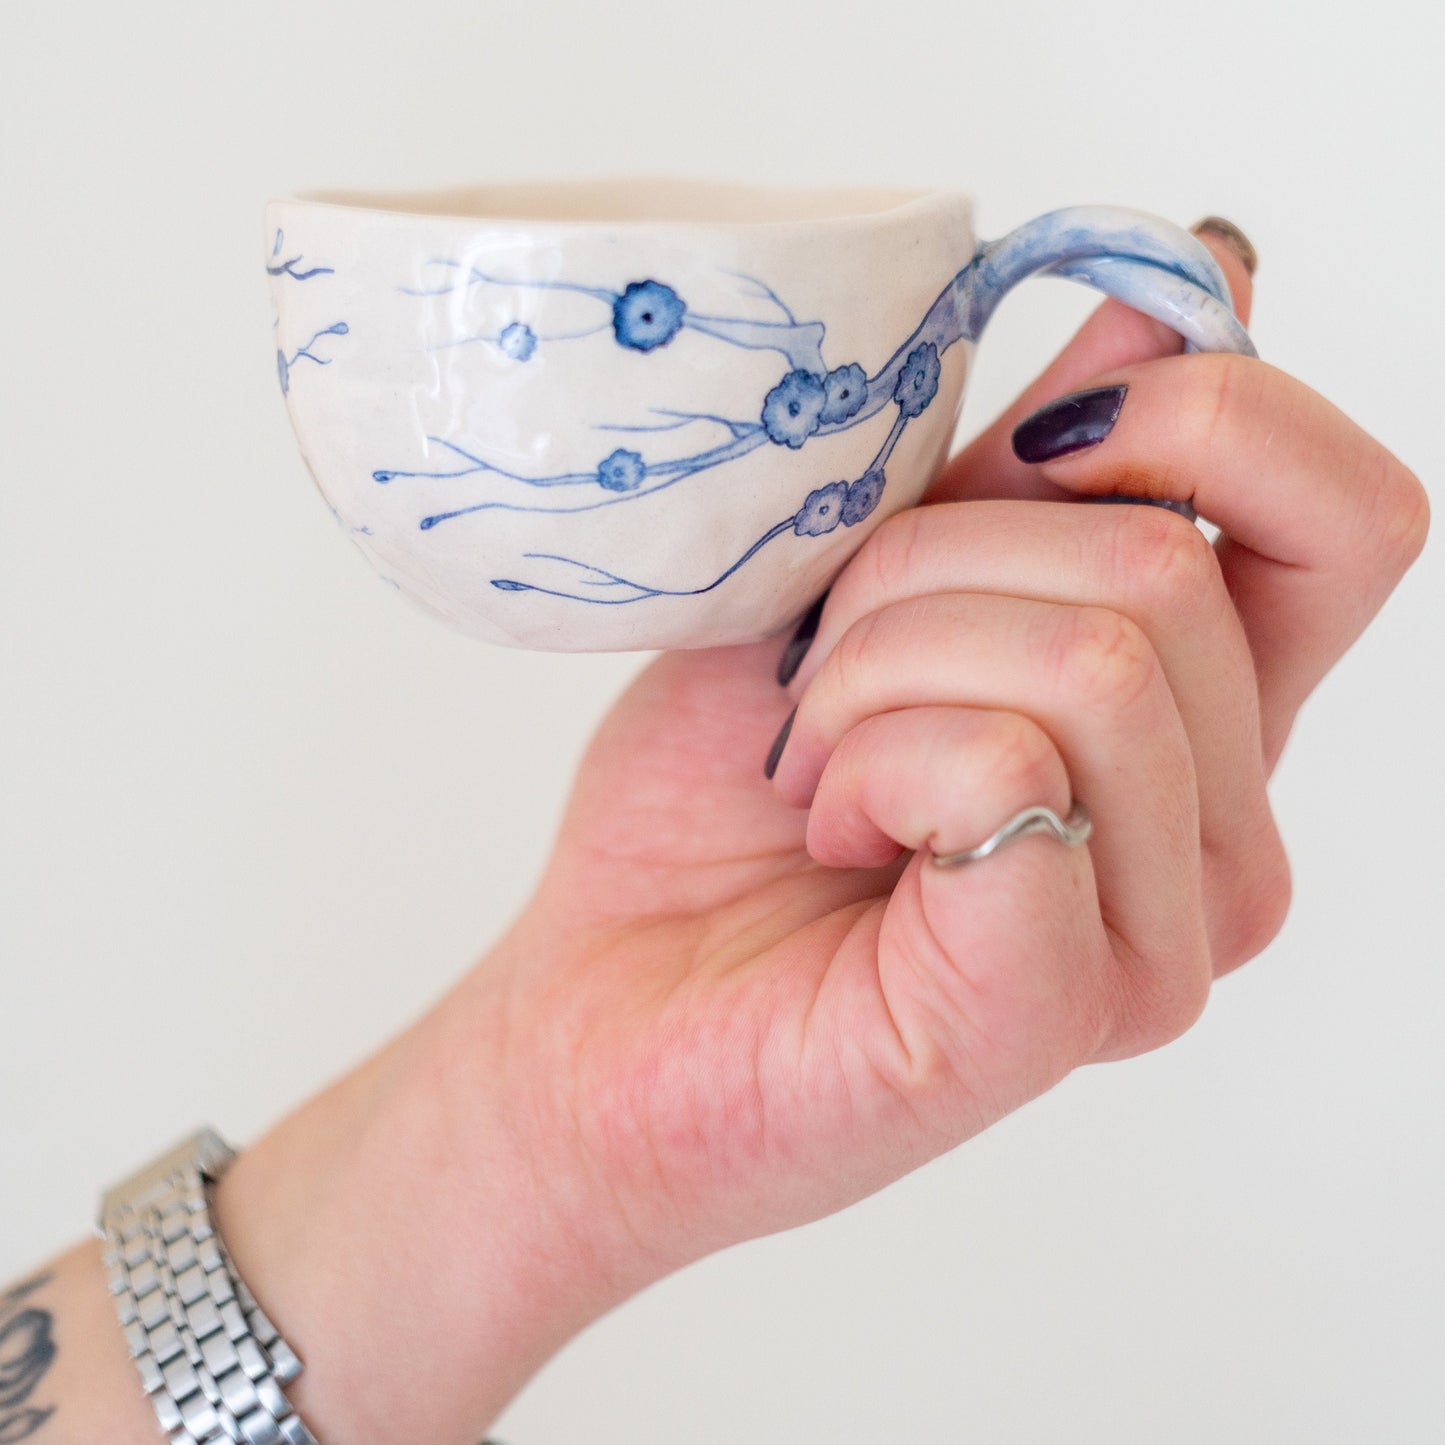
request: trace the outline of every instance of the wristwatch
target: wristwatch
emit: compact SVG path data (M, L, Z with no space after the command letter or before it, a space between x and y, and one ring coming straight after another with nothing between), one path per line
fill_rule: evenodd
M234 1158L234 1151L211 1129L203 1129L103 1195L99 1216L109 1287L130 1352L157 1417L171 1445L318 1445L282 1390L303 1368L239 1277L210 1219L209 1188Z

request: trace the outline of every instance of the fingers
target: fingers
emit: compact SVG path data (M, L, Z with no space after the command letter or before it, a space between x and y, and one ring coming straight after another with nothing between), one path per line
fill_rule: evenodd
M1020 462L1012 452L1011 435L1018 422L1049 401L1075 390L1105 371L1151 359L1174 355L1183 350L1183 339L1170 328L1112 299L1098 307L1059 355L1001 416L948 463L922 500L926 503L984 497L1057 498L1065 494L1041 472ZM1238 317L1248 325L1252 303L1252 273L1236 247L1202 222L1198 233L1225 271Z
M1024 715L1050 737L1067 770L1075 797L1089 808L1097 827L1089 846L1097 882L1098 906L1122 953L1142 968L1209 972L1209 947L1202 916L1196 783L1187 738L1162 670L1143 632L1127 619L1101 608L1066 606L992 595L946 593L891 604L856 621L833 648L802 697L773 779L784 799L798 806L809 805L835 749L865 719L898 709L945 706L1002 709ZM936 809L942 779L934 780L932 801ZM967 847L967 838L944 841Z
M1363 629L1423 547L1429 506L1420 483L1408 469L1336 408L1301 383L1261 361L1233 356L1199 354L1142 363L1093 379L1093 384L1127 385L1126 401L1105 440L1037 467L1044 478L1078 496L1114 493L1189 501L1225 534L1218 548L1219 565L1253 655L1260 699L1262 747L1267 766L1274 764L1300 703Z
M1029 837L1008 845L979 865L940 869L920 850L900 876L881 923L874 965L910 1057L916 1061L943 1052L952 1073L965 1081L1022 1072L1037 1090L1079 1061L1117 1050L1128 1054L1165 1040L1140 1036L1139 1022L1170 1012L1161 1002L1174 983L1154 976L1134 988L1099 914L1092 862L1087 847L1066 848L1049 838ZM1026 806L1041 802L1064 815L1072 803L1067 769L1048 734L1028 717L1002 709L919 705L869 716L845 734L825 764L808 819L808 848L815 859L836 867L879 867L903 850L977 844ZM982 1084L995 1106L1011 1102L996 1099L997 1084Z
M1072 805L1068 773L1056 747L1042 728L1025 716L1000 709L920 705L866 718L845 734L826 762L808 815L807 849L818 862L841 868L876 868L890 863L905 849L947 853L979 844L1009 818L1030 805L1043 804L1064 817Z
M1287 865L1266 793L1253 661L1214 553L1201 531L1171 513L1148 507L1064 507L1016 501L990 501L908 510L884 522L835 581L789 691L799 698L839 640L857 620L894 602L933 593L964 590L1107 608L1129 619L1143 631L1163 670L1187 736L1198 787L1203 879L1216 970L1223 973L1257 952L1278 930L1288 898Z

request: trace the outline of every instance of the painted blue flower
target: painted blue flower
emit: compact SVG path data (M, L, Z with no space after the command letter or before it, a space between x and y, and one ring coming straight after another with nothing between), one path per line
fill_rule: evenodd
M818 536L834 530L841 519L849 488L846 482L838 481L810 492L794 519L795 534L802 536Z
M671 287L653 280L629 283L623 293L616 297L613 309L613 325L616 339L621 345L644 352L648 352L669 342L681 327L685 309L684 302Z
M645 478L645 466L642 456L636 452L620 448L612 453L599 464L597 478L598 484L607 489L620 492L635 490Z
M498 339L498 343L502 351L514 360L525 361L531 357L537 347L537 338L531 327L521 322L513 321L502 330Z
M853 363L829 372L824 380L825 402L821 415L822 424L836 424L847 420L858 412L867 398L868 388L865 373L860 365Z
M862 521L874 511L885 487L886 479L882 469L876 468L870 470L849 485L846 498L842 505L841 518L844 525L852 526Z
M795 369L786 375L766 396L761 416L762 424L773 442L798 449L819 427L826 400L823 382L811 372Z
M936 345L932 342L925 342L914 348L906 359L895 386L894 397L905 418L916 417L930 404L937 392L940 370L940 359Z

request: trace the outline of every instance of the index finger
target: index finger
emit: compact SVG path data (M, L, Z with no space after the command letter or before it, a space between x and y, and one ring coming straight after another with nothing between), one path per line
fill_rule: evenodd
M1045 478L1076 495L1120 495L1193 502L1201 515L1221 528L1216 554L1251 647L1259 687L1263 744L1267 767L1274 765L1299 705L1368 623L1423 546L1430 514L1424 488L1399 460L1322 396L1265 362L1231 355L1198 354L1142 363L1093 379L1092 385L1125 385L1127 400L1105 441L1038 466Z
M1044 477L1037 468L1020 462L1012 451L1011 436L1018 422L1046 403L1077 388L1105 371L1182 352L1183 340L1173 329L1113 299L1097 307L1061 352L1000 416L947 463L922 500L922 504L980 498L1013 498L1066 499L1070 494ZM1250 319L1253 291L1253 250L1232 224L1211 217L1192 228L1215 255L1228 280L1236 314L1246 326Z

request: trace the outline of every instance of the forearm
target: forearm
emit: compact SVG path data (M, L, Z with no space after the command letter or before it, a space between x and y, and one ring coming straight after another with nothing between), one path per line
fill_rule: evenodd
M33 1442L37 1445L157 1445L157 1421L141 1391L106 1288L99 1240L78 1246L0 1294L0 1443Z
M602 1201L589 1198L585 1174L547 1121L534 1116L535 1064L519 1042L502 981L514 973L493 957L455 994L373 1059L314 1098L241 1153L213 1191L213 1217L237 1270L306 1366L286 1394L320 1440L367 1445L422 1439L430 1445L475 1445L488 1425L531 1375L576 1332L654 1277L618 1234L608 1233ZM34 1338L26 1399L6 1404L7 1354L0 1344L0 1442L34 1439L38 1445L153 1445L161 1437L110 1304L97 1242L76 1248L39 1274L41 1281L10 1307Z

